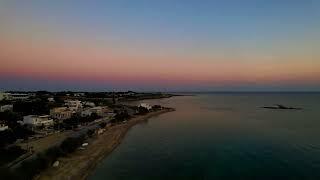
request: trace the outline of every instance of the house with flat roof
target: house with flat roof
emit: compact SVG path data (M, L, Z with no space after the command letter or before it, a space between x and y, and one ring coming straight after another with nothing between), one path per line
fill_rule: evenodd
M1 122L0 123L0 131L4 131L8 129L8 127L5 123Z
M0 106L0 112L11 111L13 110L13 105L7 104L9 105L4 105Z
M98 106L96 107L88 108L81 112L81 115L82 117L89 116L94 113L98 115L103 117L109 115L111 113L113 113L113 110L106 106Z
M82 107L83 107L81 101L77 100L65 100L65 106L66 106L71 110L75 112L77 112L81 111Z
M10 93L2 92L0 92L0 101L3 100L10 100L10 95L9 97Z
M52 126L54 123L53 119L51 119L49 115L41 115L43 116L37 115L28 115L23 117L23 121L20 123L23 125L29 125L35 127L44 126L49 127L47 126Z
M50 110L50 116L55 119L60 120L65 120L71 118L73 114L73 111L71 110L67 107L57 107L59 108L54 108Z
M29 94L21 93L9 93L9 99L12 100L25 100L29 98L31 96Z

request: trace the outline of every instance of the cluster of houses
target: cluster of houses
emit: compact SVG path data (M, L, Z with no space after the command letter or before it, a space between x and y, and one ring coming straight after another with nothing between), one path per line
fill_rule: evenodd
M67 119L70 119L74 114L78 114L82 117L85 117L90 116L94 113L102 117L108 117L110 118L114 116L112 109L111 109L106 106L95 106L95 104L91 102L82 102L78 100L65 100L65 106L63 107L57 107L50 110L50 115L42 116L38 116L32 115L28 116L24 116L22 124L27 124L33 126L45 126L47 127L52 125L54 121L61 122L62 122ZM31 122L29 119L31 116Z
M50 109L50 114L48 115L30 115L24 116L22 121L17 121L22 125L26 125L32 127L32 129L38 127L49 127L53 126L55 122L59 122L60 123L64 121L65 120L70 119L73 115L77 114L83 117L91 116L94 113L102 117L107 118L107 117L111 118L114 116L113 111L113 110L106 106L97 106L92 102L82 102L78 100L65 100L65 103L63 107L58 107ZM0 107L0 112L8 111L12 111L13 109L13 105L3 105L1 106ZM4 124L0 123L0 131L9 128Z
M37 127L45 127L45 129L53 126L55 122L61 123L65 120L69 119L76 114L82 117L87 117L93 114L106 118L110 118L114 117L113 109L106 106L97 106L92 102L76 100L72 99L64 100L64 106L60 107L57 107L50 109L50 113L46 115L28 115L23 117L22 121L17 121L22 125L27 125L33 129ZM14 93L0 92L0 100L25 100L36 95L33 93ZM5 105L0 105L0 112L13 111L13 104L7 104ZM153 107L146 103L142 103L138 106L148 109L146 110L151 110ZM135 114L137 110L134 110L126 107L122 107L131 115ZM5 130L9 127L4 124L0 122L0 131ZM79 97L85 96L85 93L74 93L74 96ZM55 99L53 97L49 97L47 102L55 102ZM127 92L130 93L135 94L132 92Z

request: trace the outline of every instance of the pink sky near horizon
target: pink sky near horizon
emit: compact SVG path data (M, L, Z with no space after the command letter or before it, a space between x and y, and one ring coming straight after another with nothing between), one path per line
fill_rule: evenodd
M0 42L0 57L2 60L0 68L1 74L35 78L44 78L60 80L66 79L85 80L108 80L112 79L116 81L132 81L136 80L149 82L152 81L163 81L167 80L171 82L180 83L190 82L195 84L200 83L218 82L222 84L248 82L259 83L263 80L265 83L282 82L320 82L320 63L316 63L308 61L298 61L291 60L291 63L278 63L266 61L238 60L237 61L221 59L212 55L213 62L207 61L208 57L196 60L195 57L185 57L170 55L150 55L139 52L126 52L125 48L123 52L115 51L111 48L102 48L88 47L78 44L68 44L67 42L53 43L48 42L48 44L42 43L8 39Z

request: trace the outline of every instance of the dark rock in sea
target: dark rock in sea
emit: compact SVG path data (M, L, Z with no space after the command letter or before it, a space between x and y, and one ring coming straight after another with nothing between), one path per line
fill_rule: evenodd
M270 109L280 109L283 110L281 109L288 110L302 110L302 108L293 107L289 107L279 104L274 105L276 106L265 106L261 108Z

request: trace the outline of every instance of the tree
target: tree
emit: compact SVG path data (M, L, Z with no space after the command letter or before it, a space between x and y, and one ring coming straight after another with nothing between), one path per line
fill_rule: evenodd
M147 108L140 106L138 108L138 114L145 114L149 112L149 110Z
M64 153L68 154L66 153L71 153L75 151L83 142L85 139L85 137L84 136L81 136L77 137L70 137L64 140L60 146L61 149Z
M116 112L116 114L114 118L115 122L120 122L125 120L129 118L130 117L127 111L126 110L122 110L124 111Z
M160 110L162 107L159 105L153 105L152 108L154 110Z
M99 124L100 128L102 128L106 127L106 123L104 122L103 122Z
M13 112L9 111L4 111L6 112L0 112L0 120L4 120L5 124L6 124L10 127L8 128L13 128L17 126L18 125L17 122L18 121L22 120L22 117L20 113Z
M13 111L16 112L20 112L24 115L28 115L32 114L36 115L49 114L50 110L49 106L48 105L47 101L39 99L32 101L18 101L13 104Z
M87 131L87 136L90 137L92 137L93 133L94 135L94 130L90 129Z

